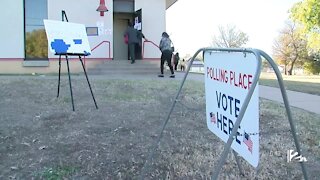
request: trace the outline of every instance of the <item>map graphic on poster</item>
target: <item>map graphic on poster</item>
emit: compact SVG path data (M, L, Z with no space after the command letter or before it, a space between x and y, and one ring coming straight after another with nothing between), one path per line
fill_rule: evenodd
M235 52L221 52L209 51L204 53L205 75L206 110L207 123L208 129L225 142L227 141L241 110L243 104L251 86L252 86L258 62L257 59L253 53ZM237 135L234 139L231 148L234 150L252 165L252 166L257 167L259 159L259 108L258 85L255 89L241 122Z
M86 32L85 26L82 24L72 23L59 21L49 20L44 20L44 23L48 41L48 45L51 52L57 55L72 54L80 55L84 55L86 56L91 54L91 50Z

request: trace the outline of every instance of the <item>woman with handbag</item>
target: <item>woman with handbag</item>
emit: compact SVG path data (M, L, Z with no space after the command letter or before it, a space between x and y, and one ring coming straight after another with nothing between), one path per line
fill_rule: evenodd
M165 32L162 33L162 38L159 45L159 48L162 53L161 55L161 59L160 70L161 74L158 75L158 77L164 77L163 71L164 67L165 60L167 63L170 69L171 73L170 78L174 78L175 77L173 69L171 62L172 55L173 51L172 46L171 47L172 42L169 37L169 35Z

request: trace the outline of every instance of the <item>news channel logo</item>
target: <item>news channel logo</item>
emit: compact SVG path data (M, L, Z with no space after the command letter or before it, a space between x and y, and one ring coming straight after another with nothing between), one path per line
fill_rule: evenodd
M307 161L306 157L304 157L297 152L293 150L287 150L287 161L288 163L293 162L307 162Z

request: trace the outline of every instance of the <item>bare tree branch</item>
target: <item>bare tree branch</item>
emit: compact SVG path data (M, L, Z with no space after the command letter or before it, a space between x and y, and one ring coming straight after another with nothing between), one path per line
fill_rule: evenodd
M247 34L239 30L237 30L235 26L227 25L226 27L220 26L218 26L219 33L217 36L215 35L212 42L212 46L217 47L224 48L222 47L229 48L237 48L241 47L247 43L249 39Z

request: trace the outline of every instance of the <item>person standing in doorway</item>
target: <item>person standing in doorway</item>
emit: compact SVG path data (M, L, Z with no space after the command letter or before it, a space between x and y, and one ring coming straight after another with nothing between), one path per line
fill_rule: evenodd
M158 77L164 77L163 71L164 69L164 64L166 60L169 67L171 72L170 78L174 78L175 77L173 69L171 62L172 54L172 48L171 46L172 42L169 37L169 35L165 32L162 33L162 38L159 45L159 48L162 53L161 56L161 61L160 68L161 74L158 75Z
M145 37L142 32L138 31L139 30L134 29L133 25L130 21L128 24L128 28L126 30L124 34L125 39L127 35L129 50L129 51L131 62L131 64L134 64L135 62L135 47L139 45L139 37L141 37L145 38Z

